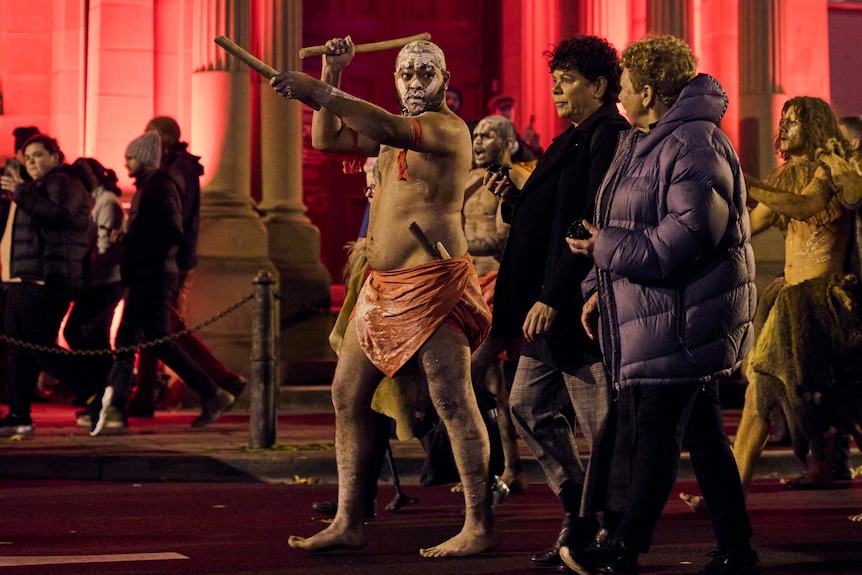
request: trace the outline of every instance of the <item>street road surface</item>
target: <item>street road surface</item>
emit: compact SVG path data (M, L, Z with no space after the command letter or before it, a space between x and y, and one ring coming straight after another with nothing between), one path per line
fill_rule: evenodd
M463 501L445 486L431 488L409 485L403 490L421 501L395 515L382 509L395 493L391 485L381 484L377 518L368 524L369 545L365 550L312 555L287 547L289 534L309 536L323 527L322 518L310 510L310 502L328 499L336 493L333 485L212 484L79 482L0 480L0 575L207 575L230 574L257 575L378 575L468 575L541 573L530 568L529 555L545 549L556 536L562 512L547 486L533 483L524 494L506 499L495 512L503 543L495 550L474 558L440 560L420 558L418 549L436 544L458 532ZM862 479L828 491L786 491L774 480L757 480L748 502L756 534L755 544L770 575L862 574L862 524L847 520L850 513L862 513ZM700 570L713 546L709 520L690 511L678 499L674 491L659 525L653 550L641 559L643 575L680 574ZM680 482L678 490L697 490L693 482Z

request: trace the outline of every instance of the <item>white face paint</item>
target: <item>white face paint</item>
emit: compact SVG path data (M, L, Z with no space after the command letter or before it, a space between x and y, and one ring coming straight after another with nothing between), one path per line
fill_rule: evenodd
M403 112L407 115L416 115L429 110L438 110L445 99L445 73L440 61L441 57L430 50L407 51L402 50L396 63L396 88Z

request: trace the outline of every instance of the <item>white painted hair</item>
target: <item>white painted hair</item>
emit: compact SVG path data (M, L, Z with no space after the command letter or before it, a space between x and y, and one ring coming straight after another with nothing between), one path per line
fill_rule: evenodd
M442 71L446 72L446 66L445 57L442 50L435 44L429 41L420 40L411 42L404 46L399 53L396 59L396 71L401 67L401 63L407 60L416 60L425 61L429 60L437 66ZM423 58L419 55L428 55Z
M484 123L490 125L502 139L516 142L517 138L515 127L509 119L503 116L497 115L491 115L483 118L477 123L476 127Z

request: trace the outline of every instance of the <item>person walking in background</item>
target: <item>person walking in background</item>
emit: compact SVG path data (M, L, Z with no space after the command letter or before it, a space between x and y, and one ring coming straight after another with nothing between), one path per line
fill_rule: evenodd
M22 146L30 181L26 182L14 171L3 175L0 184L4 192L0 205L0 220L6 223L0 244L0 264L8 292L4 317L7 336L32 344L54 348L63 318L83 287L91 254L90 231L90 197L83 182L64 164L64 156L56 140L46 135L37 134L29 138ZM39 373L43 370L61 381L84 382L73 390L79 398L87 398L90 414L98 412L100 381L74 377L81 364L76 357L14 345L10 349L10 389L9 414L0 419L0 437L32 434L35 429L31 417L31 407Z
M122 241L121 280L125 288L125 307L115 343L119 348L162 338L168 334L170 302L177 289L179 272L176 261L176 253L183 237L182 212L179 186L168 171L159 167L161 160L161 144L157 134L149 132L133 140L126 149L126 165L130 177L135 178L136 191L132 199L127 231ZM232 394L217 387L195 362L171 340L154 346L155 354L201 397L202 414L192 422L192 427L203 427L215 421L234 404L235 399ZM133 384L134 352L116 353L102 400L102 406L90 435L98 435L108 421L123 417Z
M85 286L75 301L66 322L63 334L72 350L105 350L111 348L110 333L116 307L121 299L123 291L120 279L121 238L125 222L125 213L120 201L121 193L114 170L106 168L95 158L80 158L72 164L88 178L85 183L93 199L93 206L90 212L91 222L91 242L95 247ZM98 382L104 387L113 362L112 354L86 356L88 368L78 375ZM86 410L77 413L77 425L89 428L92 424L90 413ZM106 422L109 428L125 427L126 422L121 419Z
M161 167L170 171L181 186L182 223L183 237L177 250L178 288L171 301L169 330L174 333L186 330L185 313L187 295L192 273L197 264L197 249L200 215L200 177L205 173L199 157L188 152L188 144L180 140L181 132L176 120L167 116L157 116L148 121L145 131L157 133L162 143ZM176 345L192 358L217 386L237 397L241 394L247 383L246 378L224 365L194 333L188 333L176 339ZM137 387L129 405L130 414L142 416L152 416L156 381L159 363L152 350L146 349L140 351L138 363Z
M564 241L569 227L592 209L596 193L613 156L619 134L630 126L616 109L620 74L618 52L606 40L593 36L567 37L546 54L552 82L551 93L558 115L570 124L540 157L528 179L519 181L517 171L487 177L486 186L503 201L502 218L511 224L496 283L491 338L503 340L524 337L510 396L511 411L516 428L542 467L548 483L562 504L563 520L559 534L550 549L532 556L532 564L539 567L559 565L561 546L586 547L599 529L598 512L603 512L607 527L613 527L621 514L628 480L624 462L614 468L620 475L608 475L612 453L625 457L626 449L612 451L604 442L616 437L610 385L597 344L588 338L580 322L582 304L580 285L593 264L589 258L570 253ZM590 453L587 462L582 461L574 437L575 424L581 428ZM617 405L624 414L630 402L623 396ZM626 438L625 427L616 431Z
M729 98L714 77L696 73L696 61L688 45L673 36L648 36L623 50L620 100L633 127L622 139L596 199L595 226L584 220L589 237L566 239L572 252L592 257L596 265L582 286L586 300L581 318L588 334L599 341L615 389L632 389L635 400L635 446L630 487L623 517L607 538L583 550L561 549L564 563L577 573L638 574L638 555L649 550L657 523L677 477L681 446L688 448L696 477L706 499L718 548L700 575L755 575L764 571L750 543L752 533L738 472L724 428L718 394L718 379L731 374L754 345L752 324L756 302L754 255L749 240L751 231L746 202L746 186L738 158L728 137L717 127L727 108Z

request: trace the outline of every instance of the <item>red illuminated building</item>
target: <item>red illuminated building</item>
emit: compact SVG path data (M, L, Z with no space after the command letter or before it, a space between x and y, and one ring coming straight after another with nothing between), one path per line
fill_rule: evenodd
M299 60L298 49L349 33L358 44L428 32L444 50L452 79L465 96L461 113L468 120L484 116L485 102L496 93L508 93L517 99L516 127L523 132L531 116L544 144L563 129L550 100L548 71L542 53L563 36L585 32L606 37L619 48L651 31L674 34L688 40L699 60L699 69L718 77L731 99L722 127L738 147L746 171L764 175L776 162L771 141L782 103L792 95L817 95L831 101L839 115L862 114L862 58L857 41L862 28L862 2L813 0L438 0L431 2L396 2L375 0L0 0L0 157L13 155L12 129L31 124L57 138L68 157L93 156L118 172L124 189L131 190L123 168L123 149L155 114L176 117L190 146L206 167L203 185L199 270L189 307L190 320L206 318L250 292L250 281L260 268L279 273L286 360L326 356L329 318L303 313L303 309L328 305L331 284L340 282L345 243L356 236L364 209L363 176L343 176L340 159L317 153L306 144L311 112L298 103L281 100L259 78L213 43L215 36L226 35L278 69L302 69L317 76L320 59ZM396 111L391 75L394 51L358 55L344 77L343 89ZM204 334L218 356L243 367L248 362L249 314L240 313L211 326ZM757 249L759 271L765 278L781 267L781 243L765 238Z

